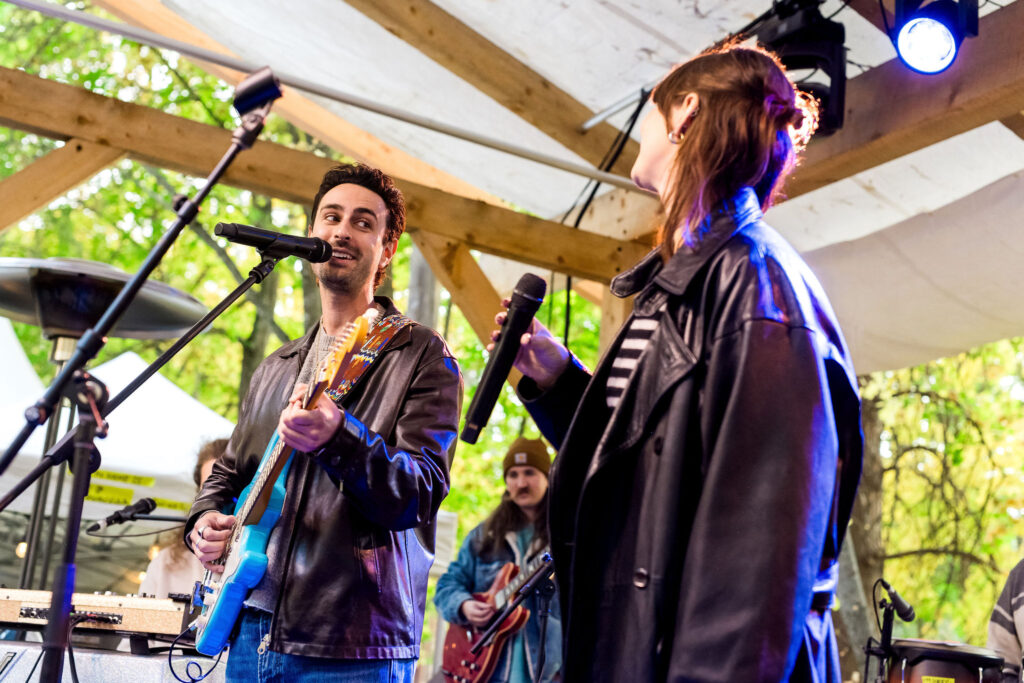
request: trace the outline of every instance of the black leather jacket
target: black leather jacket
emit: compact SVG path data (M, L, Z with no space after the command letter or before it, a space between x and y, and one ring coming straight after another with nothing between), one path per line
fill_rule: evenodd
M267 548L270 561L264 580L250 597L273 608L270 649L290 654L349 659L413 658L418 656L430 566L433 560L436 512L449 490L449 465L455 449L463 383L457 364L442 339L430 329L413 323L399 331L343 400L343 420L333 438L312 456L297 453L287 478L285 507ZM232 501L251 480L288 400L316 328L303 338L286 344L266 358L255 372L224 458L216 463L190 511L186 537L201 512L232 507ZM390 300L378 297L386 316L397 312Z
M520 383L520 392L542 430L560 449L551 474L550 534L562 599L565 681L712 681L751 683L788 680L800 654L817 578L830 576L851 511L861 468L862 446L856 378L839 327L817 280L791 246L763 222L754 191L745 188L714 217L696 252L679 250L666 264L656 251L614 281L612 291L621 297L636 293L635 310L660 320L615 412L606 408L606 378L622 334L592 376L576 363L543 395L529 379Z

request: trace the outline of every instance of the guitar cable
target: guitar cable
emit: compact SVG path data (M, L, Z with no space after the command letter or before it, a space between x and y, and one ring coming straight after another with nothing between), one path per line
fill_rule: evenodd
M175 670L173 660L173 653L180 639L195 628L194 625L190 625L175 638L168 650L168 666L175 679L181 683L196 683L206 678L220 663L224 650L222 649L210 669L203 673L201 665L195 661L189 661L186 665L185 670L185 674L188 678L187 680L180 677ZM180 646L182 650L182 657L186 652L186 646ZM192 667L194 667L198 674L194 673Z

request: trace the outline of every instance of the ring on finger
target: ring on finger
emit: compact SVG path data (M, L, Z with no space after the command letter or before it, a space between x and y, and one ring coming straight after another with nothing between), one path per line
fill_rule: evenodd
M204 539L204 535L205 531L208 527L206 526L201 526L197 529L197 533L200 539Z

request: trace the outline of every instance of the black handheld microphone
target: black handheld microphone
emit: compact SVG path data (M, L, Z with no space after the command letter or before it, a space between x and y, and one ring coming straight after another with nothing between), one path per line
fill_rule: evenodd
M914 620L916 615L913 607L902 598L884 579L880 579L881 584L888 594L897 615L905 622L910 622Z
M154 510L157 506L156 502L151 498L146 497L139 500L134 503L123 508L112 514L105 519L94 523L87 528L87 533L93 533L109 526L124 523L133 519L135 515L148 514Z
M506 319L502 326L467 414L465 425L460 438L467 443L476 443L480 431L488 420L520 347L522 335L526 332L545 295L547 285L542 278L527 272L520 278L513 292Z
M241 224L231 223L218 223L215 228L215 234L224 237L232 242L255 247L265 256L273 258L283 258L289 256L297 256L313 263L327 262L332 254L332 247L322 239L314 237L303 237L275 232Z

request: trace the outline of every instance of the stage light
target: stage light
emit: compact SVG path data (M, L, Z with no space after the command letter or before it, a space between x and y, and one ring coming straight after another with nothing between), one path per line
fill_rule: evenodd
M933 74L942 72L952 64L965 37L978 35L978 9L977 0L936 0L922 6L920 0L895 0L895 47L900 58L909 68L920 73Z
M816 0L798 0L790 3L778 3L774 6L776 15L762 24L756 31L757 40L777 54L785 67L794 77L797 86L820 101L818 135L829 135L843 126L845 107L846 64L845 29L841 23L828 20L821 15Z
M20 559L24 559L27 553L27 542L23 540L17 543L15 549L15 553L16 557Z

